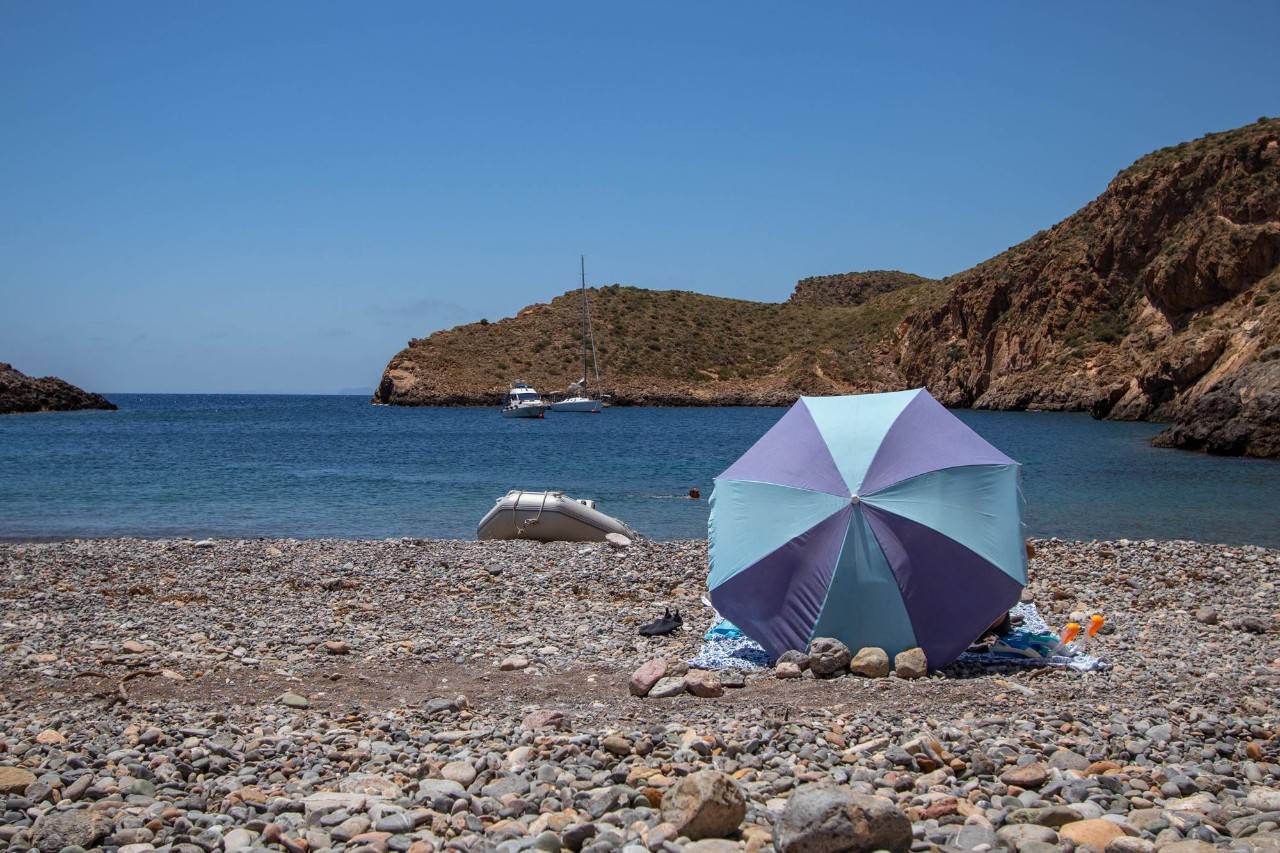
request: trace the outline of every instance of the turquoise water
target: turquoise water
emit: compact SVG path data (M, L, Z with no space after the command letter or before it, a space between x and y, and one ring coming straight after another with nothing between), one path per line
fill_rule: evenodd
M503 419L492 409L413 409L370 406L362 396L109 395L120 411L0 416L0 537L141 536L474 537L475 523L507 488L562 489L575 497L589 497L645 534L659 538L704 537L711 482L785 411L767 408L665 409L614 408L599 415L550 415L542 421ZM1280 462L1219 458L1152 448L1146 443L1158 425L1102 422L1077 414L958 412L960 418L1023 465L1030 533L1075 538L1177 538L1280 546ZM683 497L693 485L703 490L701 502Z

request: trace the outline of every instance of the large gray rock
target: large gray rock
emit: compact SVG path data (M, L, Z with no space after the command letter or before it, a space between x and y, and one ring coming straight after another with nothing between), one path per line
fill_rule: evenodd
M714 698L724 695L724 686L717 672L705 670L690 670L685 677L686 690L691 694L703 698Z
M1006 824L1030 823L1045 827L1055 828L1081 819L1084 815L1074 807L1068 806L1048 806L1036 808L1019 809L1006 816Z
M775 663L780 664L785 662L794 664L802 671L808 668L810 663L809 655L801 651L792 649L784 652Z
M1048 763L1049 767L1061 770L1073 770L1083 773L1090 765L1089 760L1078 753L1061 747L1051 755Z
M682 853L740 853L742 846L740 842L728 839L702 839L691 843L681 848ZM623 848L625 853L630 848Z
M675 826L679 834L695 840L705 838L722 838L736 831L747 814L745 797L735 781L725 773L713 770L702 770L685 776L667 790L661 802L661 812L663 820Z
M486 797L497 799L509 794L521 795L527 793L530 787L530 781L520 776L515 775L496 778L482 788L482 794Z
M442 778L440 779L425 779L420 781L418 787L419 799L444 798L453 801L466 795L465 787L457 779Z
M357 772L344 777L338 783L338 792L383 797L389 799L394 799L402 796L402 788L380 775L363 772Z
M774 839L777 849L783 853L834 853L838 851L852 851L858 853L883 849L896 853L906 853L910 848L912 840L911 824L908 818L892 801L882 797L857 794L847 787L822 783L802 786L794 792L774 824Z
M1057 831L1047 826L1031 824L1012 824L1000 828L996 833L998 840L1007 846L1020 851L1024 845L1032 842L1052 844L1056 844L1058 840Z
M652 687L647 694L649 698L669 698L686 693L686 683L684 677L667 676L659 679Z
M310 707L310 701L305 697L292 691L288 691L281 695L278 701L285 706L296 709L306 709Z
M1235 625L1238 629L1251 634L1267 634L1270 630L1270 624L1268 620L1251 616L1247 616L1240 619Z
M962 826L952 841L952 845L963 850L973 850L981 846L984 850L995 847L997 843L997 838L995 833L990 827L979 824L967 824Z
M1254 787L1249 790L1246 799L1246 807L1263 812L1280 811L1280 789L1260 787Z
M536 709L524 715L521 725L527 731L533 731L545 729L562 730L567 730L570 726L569 718L561 711L554 709Z
M37 777L30 771L24 768L9 766L0 766L0 794L7 795L21 795L29 785L37 781Z
M1206 606L1196 609L1194 615L1198 622L1207 625L1217 625L1220 618L1218 610L1211 606Z
M32 830L31 844L42 853L55 853L69 846L77 846L88 849L104 834L105 827L85 809L66 811L54 811L43 814L36 821Z
M443 780L453 781L464 787L470 786L477 776L476 768L468 761L456 760L447 763L440 769L440 775Z
M343 842L349 841L356 836L368 831L371 825L370 819L362 814L347 819L330 831L333 838Z
M1118 837L1109 842L1104 853L1155 853L1155 843L1146 839L1126 835Z
M1004 771L999 778L1007 785L1016 786L1028 790L1038 789L1048 781L1049 775L1048 768L1043 763L1036 762L1023 766L1017 766Z
M238 853L238 851L247 850L254 845L255 834L249 830L241 827L230 829L223 837L223 848L226 853ZM147 848L154 849L151 845L147 844ZM119 850L125 850L122 846Z
M927 657L923 649L916 647L904 651L896 655L894 667L896 673L900 678L909 679L923 678L927 675L928 669Z
M809 646L810 670L818 677L828 677L840 674L847 671L851 658L850 650L845 644L834 638L826 637L820 637L813 640Z
M886 651L878 647L862 647L849 663L849 670L856 675L871 678L882 678L888 676L890 669L889 659Z
M780 661L775 668L775 677L779 679L797 679L802 677L802 670L796 663L788 661Z

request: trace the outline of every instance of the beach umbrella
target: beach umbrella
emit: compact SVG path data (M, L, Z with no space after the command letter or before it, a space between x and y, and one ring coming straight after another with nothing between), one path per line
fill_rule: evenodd
M775 657L790 649L804 650L814 637L835 637L850 647L879 646L892 655L915 646L923 648L932 668L948 664L1018 599L1027 579L1018 464L977 435L921 388L899 392L827 397L802 397L771 429L715 480L709 525L710 597L716 609Z

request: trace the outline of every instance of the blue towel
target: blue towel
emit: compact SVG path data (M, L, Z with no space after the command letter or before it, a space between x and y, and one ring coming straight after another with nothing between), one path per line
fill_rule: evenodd
M704 633L704 640L721 639L737 639L745 636L742 631L726 619L722 618Z

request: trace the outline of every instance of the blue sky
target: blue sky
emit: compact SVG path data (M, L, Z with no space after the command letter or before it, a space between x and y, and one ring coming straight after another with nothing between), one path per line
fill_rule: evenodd
M1280 72L1274 58L1280 3L646 3L542 3L478 4L274 2L54 3L0 1L0 360L107 392L320 392L373 387L386 361L410 337L483 317L496 318L575 286L578 253L587 254L589 280L781 301L799 277L856 269L897 268L935 276L959 271L1054 223L1098 194L1117 171L1148 150L1280 113Z

